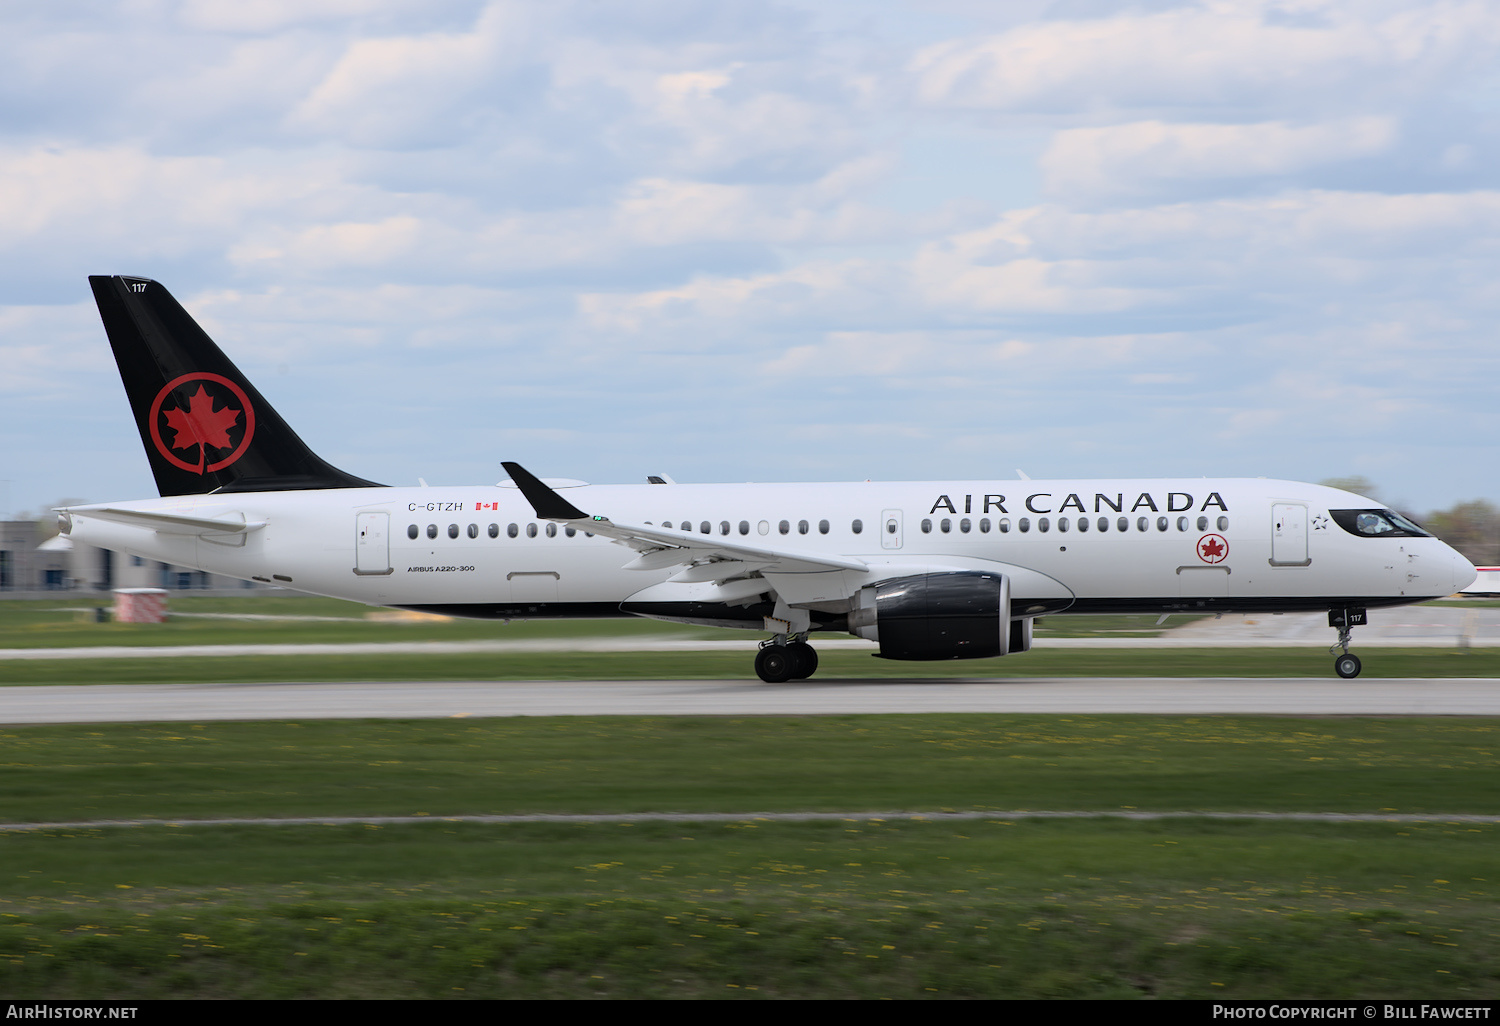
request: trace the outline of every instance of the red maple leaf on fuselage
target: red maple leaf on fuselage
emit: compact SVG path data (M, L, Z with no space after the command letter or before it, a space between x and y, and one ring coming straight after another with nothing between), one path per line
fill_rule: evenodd
M172 449L185 450L195 445L213 447L219 449L229 448L232 444L228 432L239 420L242 411L231 407L213 410L213 398L200 383L198 391L188 399L188 409L177 408L163 411L167 421L167 427L175 433ZM200 448L200 463L206 461L206 448Z
M1210 539L1202 544L1202 555L1206 558L1212 559L1219 557L1223 554L1223 546L1215 539Z

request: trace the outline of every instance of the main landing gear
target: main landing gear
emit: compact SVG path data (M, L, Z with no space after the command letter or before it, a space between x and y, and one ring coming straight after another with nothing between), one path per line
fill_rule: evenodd
M1338 642L1329 648L1330 654L1335 654L1335 670L1338 676L1345 679L1351 679L1358 676L1362 668L1360 659L1348 651L1353 627L1367 623L1366 609L1330 609L1329 616L1329 626L1337 628L1339 633Z
M787 635L779 635L763 643L755 659L755 668L758 676L765 682L774 683L804 679L815 673L818 665L818 657L814 648L806 642L804 635L788 643Z

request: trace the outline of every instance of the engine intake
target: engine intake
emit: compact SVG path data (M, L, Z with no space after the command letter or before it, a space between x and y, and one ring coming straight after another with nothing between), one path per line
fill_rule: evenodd
M1020 651L1030 646L1030 619L1017 631L1010 619L1010 581L1006 575L980 571L956 571L919 575L880 582L860 589L849 617L849 633L880 643L880 657L905 660L927 660L1001 657L1016 648L1013 639L1021 641Z

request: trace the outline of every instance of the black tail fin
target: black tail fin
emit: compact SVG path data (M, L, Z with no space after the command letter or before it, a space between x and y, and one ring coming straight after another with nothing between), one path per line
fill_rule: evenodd
M160 492L163 496L215 492L380 487L330 466L310 450L162 285L143 277L91 276L89 280Z

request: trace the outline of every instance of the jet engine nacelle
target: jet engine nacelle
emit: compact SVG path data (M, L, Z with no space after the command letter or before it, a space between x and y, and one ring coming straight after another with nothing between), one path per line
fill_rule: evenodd
M977 571L958 571L917 575L885 581L863 587L855 595L855 607L849 615L849 632L880 644L880 657L907 660L1002 657L1017 648L1014 639L1021 639L1020 651L1030 646L1030 619L1025 619L1020 630L1014 629L1010 616L1010 580L1005 574Z

